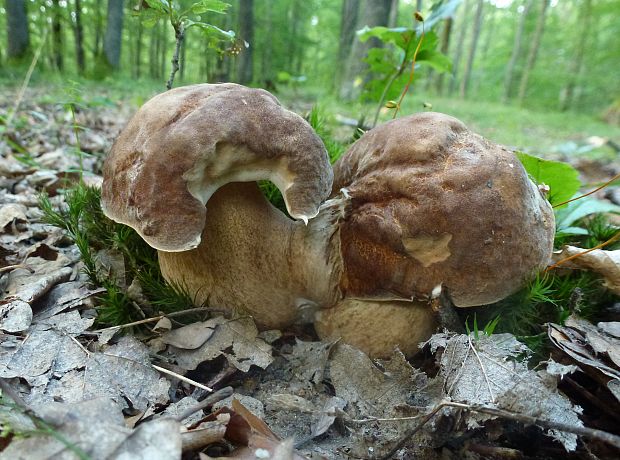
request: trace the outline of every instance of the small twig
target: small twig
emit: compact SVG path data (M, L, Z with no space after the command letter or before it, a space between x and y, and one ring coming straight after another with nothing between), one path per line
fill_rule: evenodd
M378 458L378 460L387 460L393 457L397 451L404 447L411 437L421 429L434 416L444 407L452 407L469 411L486 414L522 423L526 425L536 425L542 428L561 431L597 440L611 445L620 449L620 437L614 434L591 428L575 426L553 421L545 420L524 414L515 413L495 408L483 406L465 404L456 402L445 401L440 403L431 410L416 427L410 429L392 449L386 454Z
M206 307L198 307L196 308L188 309L154 317L144 319L129 323L109 327L92 331L94 333L99 333L107 331L115 330L119 330L124 328L133 326L140 325L152 322L156 322L166 317L170 318L171 317L181 316L186 314L193 313L210 311L211 312L217 312L220 310L214 310L210 308Z
M422 24L422 31L412 59L411 70L408 81L405 87L402 92L398 101L394 112L393 119L395 119L400 109L402 101L409 90L409 88L414 79L416 60L423 41L425 37L425 23L421 15L417 11L415 14L416 19L420 20Z
M2 273L10 271L17 269L23 269L28 270L31 274L35 272L34 269L31 268L22 263L21 264L11 265L3 267L0 267L0 273Z
M486 370L476 349L473 344L470 336L468 336L468 339L469 345L474 353L478 361L486 383L487 385L491 401L491 403L495 404L495 399Z
M177 421L181 422L186 418L199 411L231 396L234 391L232 387L228 386L219 390L205 398L205 399L195 406L189 408L184 411L180 414L173 418Z
M8 116L5 124L8 128L10 126L15 115L24 96L25 92L42 51L42 50L46 43L47 27L44 31L41 43L37 49L29 67L12 109Z
M600 190L606 187L616 180L620 178L620 173L618 173L611 179L600 186L591 191L563 202L553 205L553 208L556 208L572 202L583 198L595 193Z
M189 384L202 389L210 392L214 392L214 390L200 383L188 378L167 369L154 365L152 365L153 368L163 373L171 376Z
M175 32L176 45L172 60L172 68L170 76L168 81L165 85L169 91L172 87L174 81L175 75L180 68L179 63L179 57L180 51L184 38L184 26L182 22L177 25L173 25Z
M380 460L388 460L393 458L397 451L401 449L410 439L414 435L440 411L444 406L445 408L446 403L441 403L435 407L432 411L427 414L417 426L407 431L406 435L386 454L377 458Z

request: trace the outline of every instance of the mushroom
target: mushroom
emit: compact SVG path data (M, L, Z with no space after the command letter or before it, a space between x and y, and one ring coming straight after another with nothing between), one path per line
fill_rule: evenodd
M185 287L197 303L250 313L260 329L287 327L298 321L313 321L321 338L341 338L375 356L388 356L397 345L408 356L435 330L436 320L427 300L441 291L460 307L488 304L515 292L534 271L548 264L553 240L553 215L550 207L512 153L472 133L458 120L435 112L400 118L373 129L359 139L334 166L335 180L322 142L302 118L282 108L274 97L265 91L232 84L210 85L204 84L174 89L153 98L138 111L115 142L105 164L101 203L107 216L134 228L158 253L160 267L166 280ZM290 218L272 206L262 195L255 181L269 179L281 190Z
M324 253L327 249L317 244L309 248L306 223L317 215L319 206L330 193L333 176L327 153L320 139L304 119L281 107L276 99L264 90L247 88L234 84L201 84L174 89L154 97L137 112L116 140L104 165L104 180L102 190L102 208L108 217L135 229L149 245L157 249L160 268L166 280L186 288L198 305L205 303L229 309L240 309L252 315L260 329L281 328L293 323L302 307L323 299L327 290L321 271L325 269ZM288 212L295 222L275 208L264 198L255 181L261 179L271 180L282 193Z
M418 341L430 335L433 325L428 319L424 321L402 306L402 300L412 300L417 311L420 302L444 292L457 308L484 305L501 300L521 288L534 272L548 265L552 252L555 224L551 206L531 180L513 153L473 133L459 120L441 113L426 112L390 121L367 132L336 162L333 195L344 189L351 198L349 208L339 228L343 275L339 286L344 299L363 299L363 302L344 302L344 312L337 307L322 311L316 324L319 334L325 337L338 336L361 348L384 354L390 350L374 342L379 336L382 343L399 345L412 353ZM409 339L401 324L422 321L426 327L415 328L414 338ZM374 338L357 330L362 321L379 329ZM381 303L389 306L389 321L382 316ZM356 324L348 321L350 317L356 318Z

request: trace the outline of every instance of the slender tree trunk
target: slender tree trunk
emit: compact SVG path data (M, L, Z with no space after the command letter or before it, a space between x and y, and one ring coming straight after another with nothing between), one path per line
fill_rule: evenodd
M82 19L81 4L81 0L75 0L74 7L75 18L74 31L74 37L76 52L76 62L78 73L82 76L85 72L86 67L85 60L85 56L83 42L83 28Z
M544 31L547 9L549 4L549 0L540 0L540 9L533 38L532 39L526 62L526 65L522 74L519 87L518 100L520 106L525 98L531 73L535 66L540 45Z
M156 74L158 51L157 47L158 35L158 31L159 23L151 29L149 41L149 57L148 61L149 65L149 74L151 78L156 78Z
M61 72L64 66L63 58L64 54L62 20L62 11L59 4L59 0L53 0L52 30L53 56L54 67Z
M7 58L10 60L20 60L28 54L30 46L28 23L26 0L5 0L5 4L7 24Z
M253 72L253 50L255 45L254 40L254 0L240 0L239 9L239 37L249 43L249 47L243 48L238 58L238 82L245 85L252 83L254 77Z
M455 52L453 59L452 76L449 87L449 94L453 94L458 81L458 72L463 51L469 16L469 11L468 6L469 0L464 0L462 11L462 19Z
M392 0L392 3L390 7L390 10L388 22L388 27L392 28L396 27L398 22L399 4L399 0ZM418 1L421 3L421 0Z
M484 4L483 0L478 0L478 2L476 10L471 43L467 61L463 78L460 88L460 98L466 98L469 87L472 71L479 38L482 24L482 21Z
M185 77L187 60L186 62L187 45L188 47L187 40L187 32L186 34L185 32L183 41L181 45L180 54L180 60L179 65L180 63L179 72L179 77L180 81L183 81Z
M101 54L101 48L103 25L103 18L101 4L101 0L96 0L94 5L95 11L95 31L93 51L93 60L98 59Z
M115 70L120 69L120 62L122 42L123 16L124 12L123 7L123 0L108 0L107 20L107 24L105 33L103 46L105 61L108 66Z
M504 88L502 100L505 104L512 97L512 89L514 78L514 74L517 61L521 52L524 30L532 5L532 0L525 0L523 13L519 16L517 28L515 35L511 56L506 68L504 79Z
M290 31L288 39L289 44L288 55L288 62L287 67L289 72L293 72L295 61L298 51L299 45L298 32L300 19L299 16L299 0L291 0L288 14L290 27Z
M136 60L135 62L136 70L136 76L138 79L141 78L141 66L142 58L143 42L142 44L143 38L143 26L141 21L138 21L137 30Z
M348 61L347 70L346 74L340 89L340 97L347 100L351 100L360 96L362 86L361 82L369 80L368 70L368 66L364 59L371 48L381 47L383 45L378 39L372 38L364 42L357 40L354 41ZM387 26L390 14L391 0L364 0L362 12L356 28L359 29L365 26L371 27L378 26Z
M453 17L445 18L444 26L442 30L441 45L440 49L442 54L448 55L452 30L453 22ZM436 89L438 94L443 94L444 86L444 73L440 73L437 77L436 82Z
M337 64L335 74L335 83L336 87L340 86L342 77L342 73L348 58L350 54L355 37L355 31L358 19L360 4L360 0L343 0L342 5L341 12L340 33L337 60Z
M576 35L575 52L573 57L569 62L567 76L568 78L566 84L561 93L560 98L560 110L565 111L571 108L574 101L575 89L582 70L585 51L589 42L591 29L592 7L592 0L583 0L583 2L577 16L577 23L574 30L578 30L581 25L581 31Z
M159 30L159 46L160 44L159 54L158 78L162 78L165 74L166 70L167 58L167 53L168 43L167 34L168 24L162 22L162 26Z
M261 79L267 88L275 87L272 65L272 60L273 52L272 41L266 33L267 38L264 42L261 51ZM272 2L264 2L265 12L265 31L271 31L273 27L273 13Z

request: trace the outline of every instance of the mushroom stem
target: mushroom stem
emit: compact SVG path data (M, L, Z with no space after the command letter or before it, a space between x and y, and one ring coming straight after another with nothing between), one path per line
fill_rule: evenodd
M254 316L258 326L263 329L284 327L302 319L313 320L313 310L327 304L333 291L329 286L333 271L327 269L328 255L334 252L326 247L330 244L327 230L321 226L291 220L269 203L263 196L256 183L230 183L220 188L208 201L207 218L201 242L196 249L182 252L170 252L158 251L161 270L168 281L183 287L193 296L195 305L203 303L232 310L239 309Z

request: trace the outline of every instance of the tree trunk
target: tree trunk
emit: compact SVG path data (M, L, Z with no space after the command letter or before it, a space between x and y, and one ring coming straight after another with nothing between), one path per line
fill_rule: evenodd
M346 65L347 59L350 54L354 40L360 4L360 0L343 0L342 5L341 12L340 33L337 60L337 64L335 74L335 81L336 87L340 87L342 76L342 72Z
M294 72L295 59L298 52L299 43L298 36L299 22L300 22L298 0L292 0L290 3L290 8L288 11L290 30L288 40L289 44L287 69L290 73Z
M482 24L482 20L484 3L483 0L478 0L475 16L473 32L467 61L463 78L460 89L460 98L466 98L469 86L476 52Z
M238 79L239 83L246 85L253 81L253 49L255 45L254 38L254 0L240 0L239 9L239 37L249 43L248 47L242 49L238 59Z
M464 0L462 11L462 23L457 41L457 45L453 59L452 76L449 87L449 94L453 94L454 90L456 89L458 73L460 63L463 51L467 28L467 24L469 23L469 11L468 6L469 0Z
M143 26L141 21L139 19L137 27L137 34L136 57L135 63L136 69L136 77L139 79L141 76L141 69L142 53L143 45L142 41L143 31Z
M62 11L59 4L59 0L53 0L52 29L53 57L54 66L57 70L62 71L64 66L63 57L64 55L62 22Z
M76 54L76 62L78 73L82 76L85 72L85 56L83 42L83 30L81 6L81 0L75 0L74 6L75 18L74 31Z
M103 46L105 62L110 67L117 71L120 67L120 63L122 40L123 18L124 11L123 8L123 0L108 0L107 21Z
M392 28L396 27L398 22L399 4L399 0L392 0L392 3L390 7L390 10L388 22L388 27ZM421 0L418 1L421 3Z
M7 58L10 60L18 60L24 57L28 54L30 45L26 1L24 0L6 0L5 4L7 24Z
M575 52L573 58L570 60L567 74L568 78L567 82L560 95L560 110L565 111L571 108L574 101L575 93L575 89L583 67L583 62L586 48L588 44L591 30L592 6L592 0L583 0L583 2L577 16L577 26L572 30L578 30L581 24L581 31L576 35Z
M103 19L101 9L101 0L96 0L94 5L95 11L95 33L93 51L93 60L98 59L101 53L102 30L103 28Z
M275 88L274 76L272 66L272 58L273 54L272 41L267 37L262 46L261 53L261 80L264 84L266 88ZM271 31L273 26L273 13L272 2L264 2L265 12L265 31Z
M538 52L543 35L547 9L549 4L549 0L540 0L540 9L533 38L530 47L527 58L526 65L522 74L519 87L518 100L520 106L523 102L526 95L530 75L535 66Z
M371 38L365 42L361 42L358 38L354 41L348 61L345 77L340 89L340 97L346 100L352 100L360 96L362 86L361 82L369 80L368 69L368 65L364 60L371 48L382 47L381 41L375 38ZM364 0L361 17L360 17L356 28L360 29L364 27L387 26L390 14L390 8L392 4L392 0Z
M448 55L453 23L453 17L445 18L444 26L442 31L441 42L441 46L440 50L443 55ZM436 84L436 89L438 94L443 94L444 84L444 73L440 73L437 77Z
M525 0L524 9L519 18L514 40L511 56L507 66L504 78L504 90L502 100L505 104L511 98L515 67L521 51L524 31L525 27L532 5L532 0Z

